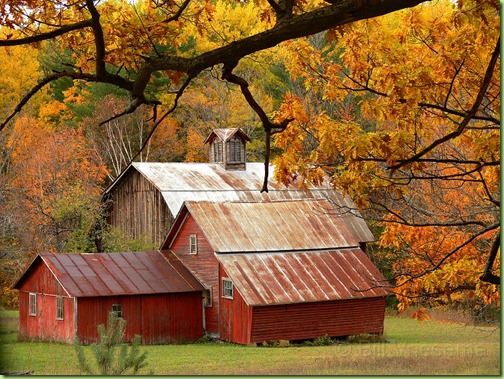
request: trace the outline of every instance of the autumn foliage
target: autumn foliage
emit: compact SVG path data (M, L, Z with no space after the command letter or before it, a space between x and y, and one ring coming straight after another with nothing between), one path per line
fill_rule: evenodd
M328 174L332 183L350 195L381 231L375 255L392 271L401 310L419 302L430 304L432 299L454 304L468 298L499 306L499 284L480 281L493 241L499 238L500 216L500 131L499 20L498 9L494 3L460 2L458 7L448 1L422 6L377 19L366 20L331 32L324 43L308 40L286 44L282 57L291 75L303 84L304 90L286 94L278 116L295 118L290 128L276 137L276 144L285 151L275 161L278 167L277 177L285 183L301 176L309 182L318 182ZM498 257L492 271L500 272Z
M127 247L128 238L106 228L100 194L133 161L206 161L206 149L201 143L213 128L241 127L253 140L249 147L249 160L272 160L276 167L275 178L288 186L295 180L302 186L328 181L353 199L375 233L378 242L368 250L391 280L402 310L415 303L419 319L428 317L422 307L439 304L480 306L500 304L500 36L499 4L494 0L425 1L420 0L340 1L305 0L231 1L224 0L184 1L53 1L11 0L0 11L0 251L2 258L2 283L7 283L37 251L93 251Z

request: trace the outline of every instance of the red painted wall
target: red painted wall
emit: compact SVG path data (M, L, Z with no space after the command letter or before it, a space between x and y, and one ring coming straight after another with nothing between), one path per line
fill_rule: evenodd
M320 337L326 335L333 337L372 333L382 334L383 330L385 310L385 297L370 298L309 303L257 307L253 308L251 337L249 342L260 342L268 340L278 340L282 339L289 340L308 339Z
M252 308L247 305L238 291L236 287L234 287L234 299L223 298L220 293L220 323L221 339L242 344L249 344L251 335L252 312ZM226 278L227 275L221 266L220 271L220 278Z
M174 253L200 282L208 288L212 287L212 307L205 307L205 317L206 331L211 334L220 335L219 326L219 280L218 269L219 265L212 249L201 230L191 215L188 214L173 242L170 248ZM194 255L189 254L189 236L196 233L198 242L198 254Z
M123 296L83 298L78 298L78 337L85 344L96 342L98 339L97 324L107 324L108 313L112 310L112 304L122 304L123 318L127 321L124 342L131 341L137 333L142 336L142 343L149 344L181 343L190 342L201 338L204 334L203 325L202 296L201 292L193 292L189 293Z
M236 343L247 344L273 340L293 340L312 339L327 335L333 337L372 333L382 334L384 326L385 306L385 297L346 300L251 307L247 305L235 286L234 291L234 299L221 298L221 313L220 318L221 338ZM221 267L220 272L220 277L228 277Z
M21 340L39 339L66 342L72 342L75 335L74 310L74 298L66 296L64 291L45 264L40 262L31 274L30 280L25 281L19 290L19 336ZM64 296L64 316L63 320L57 320L56 300L57 296ZM29 292L36 294L37 302L37 310L36 315L29 315Z
M188 342L196 340L204 335L202 293L198 291L186 293L80 298L64 297L64 320L56 320L56 298L66 293L46 266L41 260L20 288L20 304L19 308L20 330L20 339L28 339L51 340L72 343L76 334L83 343L96 342L98 338L97 325L106 323L113 304L122 304L123 317L127 322L126 326L125 341L131 341L135 334L141 334L143 344L179 343ZM37 294L37 314L33 316L29 315L29 292ZM75 321L77 317L77 326Z

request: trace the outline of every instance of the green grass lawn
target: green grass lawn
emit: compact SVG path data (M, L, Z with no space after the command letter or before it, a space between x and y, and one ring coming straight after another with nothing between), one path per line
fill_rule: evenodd
M500 329L496 326L471 326L433 321L418 322L410 319L391 317L386 319L384 342L368 342L363 338L361 342L345 343L329 346L277 347L251 347L220 343L145 346L141 347L148 352L148 365L141 374L172 375L453 375L500 375ZM79 375L75 353L72 346L57 343L17 342L17 312L1 312L0 316L1 326L0 331L1 355L0 372L33 371L37 375Z

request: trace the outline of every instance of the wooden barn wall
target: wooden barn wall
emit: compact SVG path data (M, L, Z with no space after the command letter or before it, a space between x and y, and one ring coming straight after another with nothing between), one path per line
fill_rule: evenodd
M74 311L74 298L64 297L64 316L62 321L56 318L57 313L56 306L57 296L37 293L37 314L34 316L28 314L29 292L19 292L19 312L20 316L19 329L19 340L44 340L69 343L73 341L75 334Z
M192 216L188 214L179 231L172 244L171 249L175 254L199 281L207 288L211 288L212 292L212 307L205 307L205 316L206 332L213 335L219 335L219 322L218 318L219 302L220 298L219 293L219 277L218 270L219 264L210 245ZM197 234L198 254L189 254L189 236L192 234Z
M155 187L138 172L134 170L112 194L112 207L110 212L109 221L111 225L118 228L133 238L147 237L156 247L160 246L163 242L173 222L174 217L169 210L164 200L160 191Z
M24 282L19 290L19 336L21 340L36 339L66 342L72 342L75 335L74 310L74 299L70 297L66 296L65 292L45 264L41 262L33 271L30 275L29 279ZM58 296L62 296L64 300L64 316L62 321L57 319L56 300ZM29 293L36 293L36 315L29 315Z
M109 297L78 298L78 337L86 344L96 342L98 338L97 325L107 323L108 314L112 309L112 304L122 304L123 319L127 320L124 341L127 342L132 340L136 334L141 335L143 344L183 343L200 339L204 334L203 325L202 297L201 292L193 292L189 293L121 296Z
M234 299L229 299L220 297L220 338L227 341L243 344L249 344L251 335L252 308L247 305L235 286L234 288ZM228 277L222 266L220 269L220 278L226 278ZM223 291L220 288L219 291Z
M270 340L293 340L317 338L326 335L333 337L372 333L382 334L383 330L385 310L385 297L333 301L269 306L258 306L253 308L251 339L250 342L260 342Z

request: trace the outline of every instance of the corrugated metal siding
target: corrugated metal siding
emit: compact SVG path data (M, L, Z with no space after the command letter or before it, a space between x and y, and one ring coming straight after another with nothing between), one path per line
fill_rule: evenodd
M344 250L280 253L235 254L218 254L217 258L237 288L248 305L265 305L323 301L385 296L389 293L383 288L387 283L381 274L361 249L348 249Z
M152 200L145 197L137 198L131 185L127 183L135 178L135 172L139 172L143 176L161 193L171 214L175 216L179 211L184 201L265 201L314 198L327 198L334 204L332 208L345 222L356 236L360 242L368 242L373 241L374 237L354 205L351 199L342 195L327 184L321 186L304 189L299 188L295 185L286 187L270 178L269 183L269 193L260 193L264 176L264 163L247 163L246 170L242 171L226 170L218 163L155 163L135 162L107 189L107 193L124 192L122 199L114 199L115 203L112 211L118 215L111 215L112 225L122 225L120 218L130 218L134 215L125 215L121 209L154 206L147 203L156 201L151 193ZM152 227L153 219L149 219L144 227ZM126 192L121 190L122 185L130 189ZM133 228L133 220L126 224ZM159 215L167 220L167 216ZM274 170L272 165L270 172ZM167 228L164 233L168 232Z
M383 334L385 307L385 298L372 298L311 303L253 307L251 339L248 343L282 339L291 340L311 339L327 335L333 337L372 333Z
M329 249L358 246L359 242L346 226L345 221L334 214L323 211L331 206L327 200L316 199L297 201L278 201L266 203L247 203L187 202L186 206L204 233L215 252L220 253L229 252L280 251Z
M176 257L167 254L166 258L158 251L153 252L94 254L42 254L41 257L57 279L70 296L81 297L107 296L133 294L170 293L200 291L204 289L201 285L180 262Z

